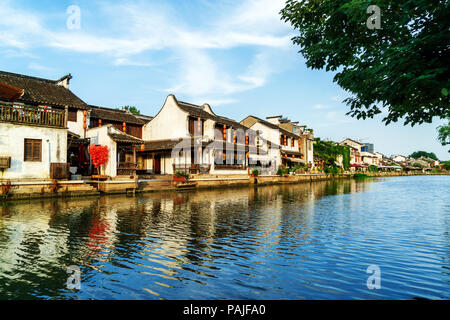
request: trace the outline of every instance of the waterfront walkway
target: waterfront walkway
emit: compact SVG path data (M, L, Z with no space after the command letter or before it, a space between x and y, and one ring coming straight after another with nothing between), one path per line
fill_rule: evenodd
M125 176L112 180L102 181L88 180L69 181L41 180L19 181L11 181L9 185L4 181L0 183L0 201L43 198L64 197L89 196L97 196L101 194L133 194L142 192L179 191L189 189L243 187L258 185L285 184L320 181L336 179L346 179L351 178L353 174L332 175L322 174L296 174L283 176L273 175L263 175L255 177L247 175L229 175L225 176L217 175L194 175L187 181L173 181L172 175L162 176L146 177L142 178ZM448 173L426 173L382 172L380 173L365 173L369 176L376 177L404 176L419 175L448 175Z

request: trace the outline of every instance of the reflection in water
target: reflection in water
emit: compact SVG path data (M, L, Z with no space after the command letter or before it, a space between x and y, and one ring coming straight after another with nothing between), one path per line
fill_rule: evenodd
M298 299L344 299L423 298L448 299L449 267L449 248L450 204L445 192L450 186L449 177L402 177L365 181L333 181L281 186L273 186L173 193L144 194L133 198L122 196L65 200L24 202L0 205L0 298L7 299ZM382 290L367 290L367 265L378 264L382 271ZM66 268L70 265L80 266L82 271L82 289L73 291L66 288L67 275Z

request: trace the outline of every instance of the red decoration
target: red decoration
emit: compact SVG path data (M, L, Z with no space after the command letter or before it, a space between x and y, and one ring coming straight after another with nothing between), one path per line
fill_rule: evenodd
M107 146L97 145L91 145L89 148L89 152L91 157L92 163L93 164L95 168L99 168L106 164L108 160L109 151Z

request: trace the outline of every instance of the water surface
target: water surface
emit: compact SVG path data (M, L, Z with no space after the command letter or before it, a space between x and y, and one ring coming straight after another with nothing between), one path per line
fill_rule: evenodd
M349 180L307 183L293 185L227 189L178 193L150 193L135 197L111 196L65 200L18 202L0 205L0 299L416 299L450 299L450 176L414 176L355 181ZM378 265L381 271L381 289L368 290L366 282L369 276L366 272L368 265ZM66 285L69 265L79 266L81 271L81 290L69 290Z

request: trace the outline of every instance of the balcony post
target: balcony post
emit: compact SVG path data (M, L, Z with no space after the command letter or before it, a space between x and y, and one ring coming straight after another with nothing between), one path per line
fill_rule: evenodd
M66 104L65 108L64 113L65 111L64 118L64 127L68 128L67 127L68 119L68 107Z

